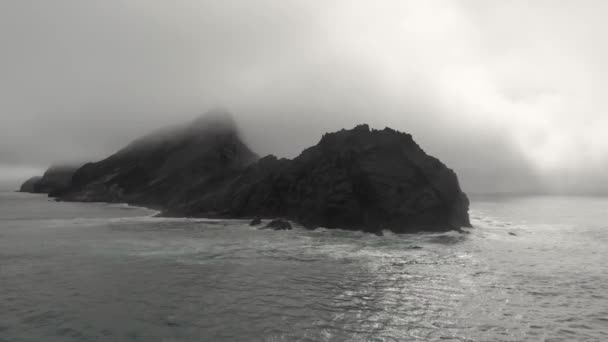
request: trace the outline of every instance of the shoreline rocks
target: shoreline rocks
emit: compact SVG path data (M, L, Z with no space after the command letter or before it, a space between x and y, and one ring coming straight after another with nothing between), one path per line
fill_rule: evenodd
M261 218L258 216L257 216L253 218L249 225L252 226L260 225L262 222Z
M290 222L285 220L280 219L276 219L274 220L273 220L261 229L282 230L291 230L292 226Z

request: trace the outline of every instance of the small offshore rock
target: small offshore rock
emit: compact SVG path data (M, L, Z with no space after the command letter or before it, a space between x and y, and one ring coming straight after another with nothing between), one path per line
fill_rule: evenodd
M252 226L260 225L262 222L261 218L259 216L255 216L257 217L253 218L249 225Z
M292 226L289 221L278 219L272 221L264 227L265 229L280 230L291 230Z

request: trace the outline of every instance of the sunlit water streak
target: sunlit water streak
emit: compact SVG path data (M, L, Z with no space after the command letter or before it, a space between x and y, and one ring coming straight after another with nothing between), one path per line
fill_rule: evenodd
M52 202L41 196L0 193L0 341L509 341L608 341L608 233L605 212L608 200L601 198L529 197L524 198L474 197L471 215L475 226L468 235L456 233L373 236L365 233L330 230L259 231L240 221L151 218L152 212L126 206Z

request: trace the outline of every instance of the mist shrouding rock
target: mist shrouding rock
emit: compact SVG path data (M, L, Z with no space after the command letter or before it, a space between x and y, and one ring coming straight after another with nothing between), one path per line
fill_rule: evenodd
M154 128L190 119L206 108L223 104L238 113L245 140L259 153L293 158L323 133L365 122L372 127L388 127L414 133L417 141L459 173L461 186L469 192L521 192L608 193L608 140L603 132L608 125L608 105L604 89L608 88L606 1L588 0L583 7L575 1L361 1L352 0L154 1L39 0L35 1L0 1L2 56L0 63L0 187L14 187L21 180L51 163L70 163L101 159ZM16 168L24 170L19 178L12 176Z
M175 205L195 189L205 189L210 190L237 174L259 157L240 140L233 118L227 113L214 111L187 124L159 131L136 140L113 155L99 162L86 164L74 174L72 186L61 198L77 201L127 202L162 208Z
M41 176L35 176L30 178L22 184L19 191L22 192L32 193L36 193L38 184L42 178Z
M318 144L306 150L292 160L269 156L259 159L240 139L237 128L229 114L215 111L185 125L163 130L136 140L125 148L100 162L86 164L74 173L71 186L59 196L62 200L123 202L160 208L168 216L239 218L261 217L290 219L312 228L318 227L352 229L376 232L387 229L397 232L411 232L421 230L448 230L470 225L468 215L468 199L460 188L456 174L437 159L427 155L413 140L411 135L389 129L371 130L365 125L324 135Z
M73 173L79 168L78 166L58 165L49 168L41 177L37 176L29 179L23 183L20 189L21 192L48 194L52 196L59 194L71 186Z

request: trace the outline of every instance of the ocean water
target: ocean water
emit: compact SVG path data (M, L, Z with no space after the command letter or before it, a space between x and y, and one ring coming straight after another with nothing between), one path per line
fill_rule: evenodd
M387 233L381 237L362 233L332 230L259 231L239 220L230 221L152 218L152 211L120 205L69 203L58 203L38 195L0 193L0 341L455 341L608 341L608 199L587 197L472 197L471 217L475 227L466 234L455 233L398 235Z

